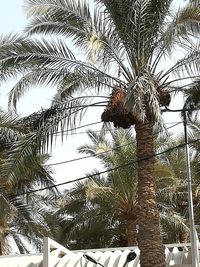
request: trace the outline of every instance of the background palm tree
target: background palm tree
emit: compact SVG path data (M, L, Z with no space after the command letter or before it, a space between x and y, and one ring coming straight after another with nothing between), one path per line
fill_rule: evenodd
M53 107L54 119L43 124L42 130L30 137L26 142L26 148L31 143L30 139L47 144L45 136L56 132L61 121L67 119L67 125L75 123L73 114L77 114L89 106L101 105L102 101L90 103L93 98L86 94L86 89L92 89L97 94L104 90L111 94L110 100L106 109L102 116L104 122L112 121L116 127L128 127L135 123L138 163L138 216L139 232L138 239L141 252L141 266L165 266L162 240L159 229L159 216L155 199L154 172L154 161L153 126L157 123L162 123L161 114L162 107L170 104L170 92L180 89L178 81L186 81L185 87L195 83L194 78L198 77L199 47L190 37L195 38L199 32L199 1L191 1L172 14L171 9L172 0L150 1L117 0L113 1L101 0L95 1L97 5L91 14L88 2L67 0L53 1L27 0L27 9L32 18L26 29L27 35L40 34L54 34L65 37L57 40L39 40L18 36L9 36L2 38L0 48L0 66L2 79L8 79L20 73L24 75L11 91L10 100L15 106L17 100L22 96L31 85L49 84L54 85L59 89L54 101L57 105ZM159 64L172 53L174 48L183 49L187 54L175 62L174 66L164 69ZM65 41L66 36L70 38L75 46L83 51L84 55L83 60L77 59L70 50ZM61 98L64 102L58 103Z
M43 217L43 213L45 209L45 203L38 193L33 193L27 196L26 191L34 190L39 187L50 186L54 185L54 182L51 176L51 170L47 167L44 164L49 157L47 154L40 154L36 145L32 144L33 151L32 156L35 162L34 164L27 164L27 157L24 157L24 167L23 172L17 171L13 174L12 179L1 175L0 200L1 198L0 219L0 254L13 253L18 248L19 252L23 253L27 253L33 245L36 249L41 249L42 243L41 238L50 234L50 231ZM9 159L17 142L19 142L21 138L30 132L30 129L26 127L18 117L1 111L0 114L0 172L4 173L5 162ZM57 194L56 190L52 189L53 190L47 190L48 194L55 197ZM13 244L15 244L15 250L13 250Z
M158 169L156 176L162 177L161 182L163 179L166 184L168 180L168 187L164 189L167 196L167 204L170 198L174 209L177 213L182 215L185 219L185 224L189 227L188 195L187 182L186 161L185 152L183 144L185 143L184 136L180 135L178 137L170 139L166 142L164 147L161 149L167 149L169 153L162 154L159 158L160 163L162 164L161 171ZM199 225L198 215L199 199L199 139L198 122L191 122L188 129L189 135L190 151L190 155L193 189L193 194L195 221L195 225ZM187 228L177 229L175 228L168 232L169 240L175 242L189 242L189 233ZM169 235L174 235L176 239L174 241L172 236ZM176 147L176 150L171 148Z
M62 244L71 249L94 248L98 248L103 246L110 247L122 245L126 244L124 240L126 240L122 233L123 226L121 221L115 215L115 213L109 210L113 208L112 204L102 201L98 198L88 199L87 196L87 183L79 182L74 185L73 188L66 192L62 197L62 201L59 209L57 215L57 220L62 227L62 236L59 240ZM57 233L53 236L57 241ZM96 181L100 179L97 178Z
M127 240L125 245L130 246L137 245L136 223L136 202L137 180L137 169L136 164L132 163L130 167L125 165L130 158L136 161L136 149L135 142L133 142L133 135L131 131L111 131L111 140L104 138L106 137L93 131L89 131L88 134L92 143L91 145L83 145L77 150L81 153L85 153L99 158L106 169L114 168L118 166L125 166L121 168L114 170L107 175L107 179L96 182L92 179L87 187L87 197L90 199L97 197L107 203L106 206L112 213L111 217L118 218L119 221L123 222L125 230L124 240ZM111 210L108 205L113 205ZM113 203L111 204L111 199Z

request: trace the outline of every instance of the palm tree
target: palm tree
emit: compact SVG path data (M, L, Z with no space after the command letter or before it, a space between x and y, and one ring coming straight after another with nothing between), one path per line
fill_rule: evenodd
M184 139L176 137L172 137L165 141L164 147L158 148L159 153L165 150L169 152L159 155L155 170L157 199L159 210L164 210L159 214L163 214L163 219L161 216L161 222L162 228L164 232L164 239L169 243L175 243L179 242L184 243L188 241L189 231L189 220L188 215L186 212L188 203L187 202L186 166L185 159L185 152L182 147L175 148L184 143ZM170 220L170 214L172 222L174 219L174 224L168 222L168 217ZM166 213L165 208L169 209L167 215ZM177 223L181 218L181 224ZM162 205L159 205L161 201ZM184 236L185 239L181 238Z
M26 139L26 143L29 147L32 139L46 144L43 136L55 134L61 121L67 120L66 126L75 123L74 116L81 112L88 107L100 106L103 101L91 102L93 98L87 94L87 89L93 90L95 95L101 95L102 89L111 95L108 104L102 116L103 122L114 122L114 126L127 128L134 124L136 132L138 165L138 208L138 217L139 231L138 240L141 253L141 266L165 266L163 245L160 231L159 216L155 199L154 172L155 158L154 160L153 126L157 123L162 125L162 107L169 105L171 92L180 89L181 81L186 82L184 86L193 84L199 75L198 71L199 57L199 45L193 41L199 32L199 1L191 1L175 11L172 7L172 0L147 1L141 0L116 0L112 1L104 0L96 0L94 9L90 8L87 1L58 0L27 0L27 10L32 19L26 29L26 34L30 36L34 34L53 34L62 37L56 40L44 39L40 40L16 35L3 37L0 43L0 60L1 78L6 80L20 73L24 76L19 80L12 90L10 96L10 101L15 105L17 100L33 85L54 85L58 90L54 100L57 105L53 107L54 119L45 123L39 132ZM173 54L178 49L183 49L187 54L176 60L175 64L167 69L163 64L163 60ZM68 36L72 42L83 54L81 59L75 57L65 42Z
M183 144L185 143L184 136L180 135L175 138L169 139L164 148L165 149L169 150L167 154L163 154L159 156L159 160L162 165L160 173L156 171L156 177L163 177L162 179L167 183L168 180L168 187L163 189L166 191L161 197L163 200L163 196L166 192L167 197L166 199L168 204L170 198L173 205L175 211L185 217L186 221L184 222L189 226L189 219L188 200L186 163L184 147ZM191 171L192 175L193 197L193 205L195 217L195 225L199 225L199 184L199 124L198 120L194 122L190 122L188 129L190 151ZM189 241L189 232L187 228L182 228L177 229L175 228L168 232L168 237L175 242L180 242L185 243ZM169 185L169 177L173 178L173 182ZM171 234L177 238L174 240L169 235ZM172 150L173 147L178 147ZM163 173L163 166L165 171ZM158 200L159 202L159 195Z
M114 200L112 203L105 201L103 201L99 198L88 199L87 194L88 182L82 182L77 183L69 190L65 192L61 198L59 208L56 213L50 214L50 219L47 221L53 222L52 228L55 229L53 237L57 241L70 249L84 249L104 247L122 246L127 245L126 238L124 234L125 227L119 217L116 214ZM96 176L95 182L100 182L104 178Z
M78 152L88 154L92 156L95 156L100 159L103 165L107 169L114 168L118 166L124 165L123 168L114 170L107 175L107 179L98 179L97 181L93 179L88 183L86 190L87 198L90 200L97 197L101 201L105 202L104 206L108 208L106 212L107 214L111 211L110 217L116 218L123 223L125 230L124 240L126 240L126 246L133 246L137 245L136 207L137 207L136 195L137 187L137 172L136 163L131 164L131 166L126 166L127 160L131 158L131 159L136 161L136 148L133 135L131 131L124 131L111 131L111 141L107 140L104 135L96 133L93 131L88 131L88 135L92 143L91 145L86 144L78 148ZM112 204L110 203L112 199Z
M35 189L42 186L52 186L54 183L50 173L50 169L44 165L49 156L45 154L40 154L34 143L32 146L34 152L32 155L35 160L35 164L27 164L28 158L24 156L24 168L23 172L17 171L14 176L10 179L4 176L1 176L1 192L0 197L1 201L0 224L0 255L7 253L11 253L15 252L12 248L11 243L16 245L20 253L27 253L30 249L30 245L34 245L37 249L41 249L42 243L41 238L50 234L50 230L46 225L45 221L42 216L45 209L45 203L37 193L33 193L29 195L26 194L27 191ZM14 115L5 113L0 110L0 169L3 174L5 163L13 152L16 142L31 131L22 122L23 120ZM55 190L48 190L49 195L55 196L56 192Z

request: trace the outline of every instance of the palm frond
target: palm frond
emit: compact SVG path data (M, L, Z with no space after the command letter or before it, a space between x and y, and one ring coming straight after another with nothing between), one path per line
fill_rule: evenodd
M189 88L184 88L183 92L185 97L185 101L183 110L185 109L187 110L187 114L190 119L191 117L191 116L195 114L197 119L199 105L200 107L200 97L199 93L200 89L200 80L198 79L196 79L191 83ZM184 111L182 112L182 116L184 115L183 113Z
M156 51L159 47L160 53L164 55L165 51L171 55L177 45L185 50L189 50L193 41L191 37L191 36L196 37L199 31L200 23L199 11L199 7L197 6L191 5L189 2L186 6L179 8L177 12L174 15L172 19L167 25L161 35L160 39L158 39L158 41Z
M18 98L22 96L28 89L34 85L47 84L55 86L56 85L63 94L68 91L72 93L76 88L80 87L84 89L90 87L95 87L98 91L104 86L112 87L113 82L123 83L122 81L108 74L91 64L75 60L74 56L64 43L64 42L60 40L51 42L43 40L44 41L31 41L27 39L21 42L15 41L10 46L11 38L9 39L3 40L8 46L4 44L0 49L0 54L2 54L2 58L0 60L0 64L2 68L1 74L3 79L7 79L11 77L15 76L19 73L23 73L24 75L11 91L9 101L16 105Z
M162 78L166 78L167 76L171 74L177 77L177 76L181 78L177 80L179 81L191 78L192 77L198 77L199 69L200 54L199 51L199 43L196 43L190 48L190 52L189 52L181 59L176 62L173 67L166 71L162 77ZM170 81L169 84L174 82L173 79L171 83ZM184 77L182 76L184 73Z
M53 1L35 1L34 5L31 1L27 1L28 9L29 11L34 13L34 15L37 14L37 18L32 20L25 30L29 34L39 33L48 34L60 34L72 38L75 43L81 47L87 49L87 43L89 42L91 34L94 28L93 22L88 3L85 1L61 1L63 0L57 2ZM43 12L43 8L47 11Z
M18 177L21 177L22 173L25 177L26 175L27 169L30 165L34 168L38 168L38 165L34 155L35 155L35 150L40 148L43 153L45 149L51 148L54 140L56 140L56 133L59 129L62 134L62 139L64 136L64 130L70 128L76 128L79 119L84 115L85 109L87 109L88 105L84 105L85 99L71 98L71 100L67 102L62 102L58 105L52 107L44 112L38 114L41 116L31 116L30 119L26 118L25 121L27 126L33 131L23 136L20 140L19 140L14 143L8 153L7 159L3 166L2 174L8 182L12 184L12 181L18 180ZM95 102L93 105L95 106Z
M128 87L127 90L127 95L125 99L125 102L132 111L136 118L138 117L141 121L144 121L147 115L146 111L143 104L144 103L144 99L146 99L148 103L147 105L152 115L158 123L162 123L161 111L157 93L156 79L149 73L143 72L143 75L134 80Z

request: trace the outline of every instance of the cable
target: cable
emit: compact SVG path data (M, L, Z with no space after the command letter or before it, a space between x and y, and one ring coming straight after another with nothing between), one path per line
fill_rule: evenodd
M184 122L175 122L175 124L166 128L166 130L168 130L177 126L183 123ZM157 135L162 132L160 131L156 132L158 133L154 133L154 135ZM171 123L170 122L170 124L171 124Z
M102 152L98 153L94 155L90 155L76 158L69 160L55 163L44 165L45 166L54 166L58 165L65 164L72 162L78 161L84 159L93 157L97 157L97 156L105 154L114 151L112 150L117 150L119 148L133 144L133 142L131 142L129 143L115 147L115 148Z
M98 155L102 155L113 151L118 149L119 148L127 146L133 144L133 142L132 142L122 145L116 147L112 149L99 153L98 153L94 155L90 155L76 158L69 160L64 161L50 164L46 164L43 166L55 166L69 163L85 159L100 156ZM179 122L165 129L168 130L182 123L183 122ZM160 131L156 133L154 133L154 136L160 133Z
M76 135L83 134L87 134L87 131L82 131L84 132L78 132L72 133L62 134L65 135ZM168 122L170 123L165 123L165 125L177 124L176 125L183 123L181 122ZM101 132L101 130L93 130L93 132ZM76 128L68 131L71 131L77 129L78 129L78 127ZM61 132L57 132L59 133L56 133L56 135L59 134L61 134ZM84 127L89 126L87 125L85 126L81 126L81 128ZM133 127L128 128L130 129ZM64 130L62 133L65 132ZM99 123L101 123L100 121ZM174 127L173 125L172 127ZM169 129L168 127L167 129ZM109 131L108 129L107 131Z
M69 133L66 135L76 135L83 134L87 134L87 131L84 131L82 132ZM170 123L165 123L165 125L178 124L176 125L183 123L181 122L168 122ZM101 130L94 130L92 131L96 133L101 132ZM57 133L60 134L60 133L61 132ZM108 129L107 131L109 131Z
M172 124L184 123L181 121L177 122L171 122L165 123L165 125Z
M82 134L87 134L87 131L82 131L84 132L78 132L74 133L62 134L65 135L71 135L69 136ZM96 133L101 132L101 130L94 130L92 131ZM60 134L60 136L61 136L61 135Z
M83 180L88 179L92 177L113 171L125 167L132 165L130 164L136 163L150 159L154 157L156 157L174 150L175 149L184 147L187 144L183 143L163 151L147 157L141 158L143 159L131 161L125 164L114 167L94 174L92 174L88 176L84 176L76 179L61 183L45 187L38 189L28 191L20 193L21 194L13 194L12 197L16 197L25 195L50 189L64 185L76 182ZM188 142L188 144L189 144L196 143L194 142L200 141L200 138Z
M102 123L102 121L100 121L98 122L92 123L83 125L69 130L61 131L54 134L57 134L55 135L60 134L64 132L68 132L75 131L75 130L90 126L95 125Z

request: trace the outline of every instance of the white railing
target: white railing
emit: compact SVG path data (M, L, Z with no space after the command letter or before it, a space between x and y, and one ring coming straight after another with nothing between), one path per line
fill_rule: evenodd
M49 238L44 238L44 244L43 267L55 267L53 266L62 267L98 267L97 265L84 257L84 255L87 255L97 262L99 266L112 267L123 267L126 260L128 254L133 251L137 254L136 258L127 264L126 267L139 267L140 265L139 259L140 253L138 247L130 247L108 248L97 249L81 250L77 250L71 251L65 248ZM173 244L165 245L166 266L191 266L191 246L190 242L185 244Z

